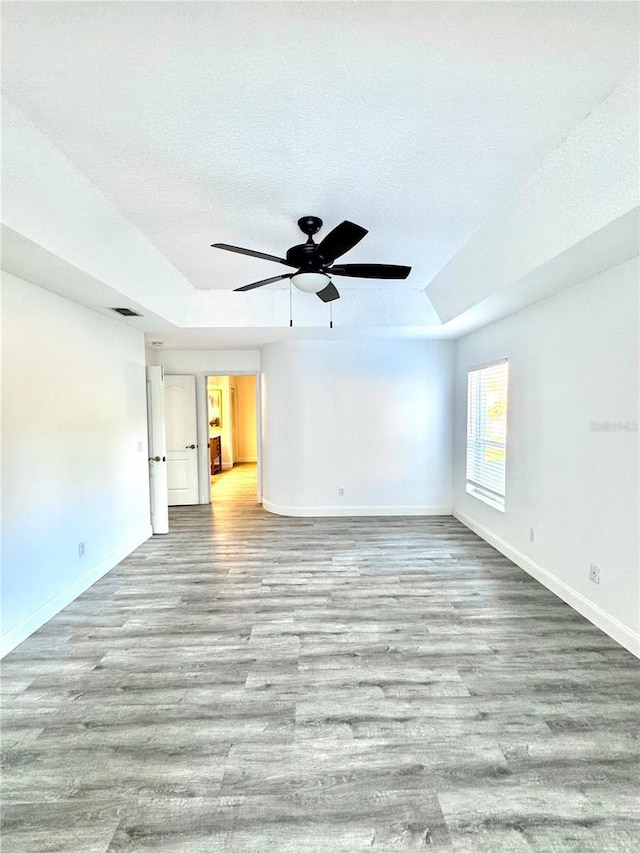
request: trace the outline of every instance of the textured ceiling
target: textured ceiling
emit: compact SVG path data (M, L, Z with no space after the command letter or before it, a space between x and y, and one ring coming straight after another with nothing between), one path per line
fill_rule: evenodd
M423 288L444 265L633 66L637 52L637 5L633 3L234 3L102 3L3 3L3 87L6 93L198 289L231 288L284 270L275 264L212 250L208 244L220 240L280 255L301 238L295 220L306 213L322 216L328 229L347 217L371 232L344 260L411 264L414 271L406 283L392 283L395 290ZM358 287L358 280L343 280L340 288Z

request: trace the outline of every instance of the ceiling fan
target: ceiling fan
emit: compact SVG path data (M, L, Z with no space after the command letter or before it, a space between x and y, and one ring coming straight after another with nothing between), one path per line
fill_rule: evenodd
M334 275L374 279L406 279L412 267L386 264L347 264L332 266L335 260L357 245L369 231L349 221L344 221L327 234L317 245L312 238L322 227L322 220L314 216L305 216L298 220L298 226L308 238L305 243L291 247L284 258L223 243L212 244L212 247L280 263L293 268L297 272L287 273L251 283L235 289L239 292L251 290L281 280L290 279L292 284L304 292L315 293L325 303L339 298L339 294L330 277Z

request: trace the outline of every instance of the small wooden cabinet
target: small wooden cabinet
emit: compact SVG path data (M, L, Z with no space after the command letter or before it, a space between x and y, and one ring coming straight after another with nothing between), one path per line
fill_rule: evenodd
M222 472L221 441L221 436L210 437L209 443L210 449L210 470L212 475Z

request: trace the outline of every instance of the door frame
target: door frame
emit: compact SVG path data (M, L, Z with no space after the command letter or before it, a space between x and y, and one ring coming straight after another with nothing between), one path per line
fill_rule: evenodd
M214 369L196 374L196 405L198 452L199 488L199 504L211 504L209 440L208 403L207 380L209 376L255 376L256 410L257 479L257 501L262 504L262 410L260 370L218 369Z
M150 515L153 534L167 534L169 530L168 507L168 489L165 432L164 389L164 369L160 366L146 366L147 424L150 503Z

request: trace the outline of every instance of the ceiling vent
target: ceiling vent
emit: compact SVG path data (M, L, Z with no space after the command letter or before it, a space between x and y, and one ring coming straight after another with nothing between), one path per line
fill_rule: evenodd
M135 311L129 308L123 307L114 307L110 309L119 314L123 316L130 317L138 317L143 316Z

